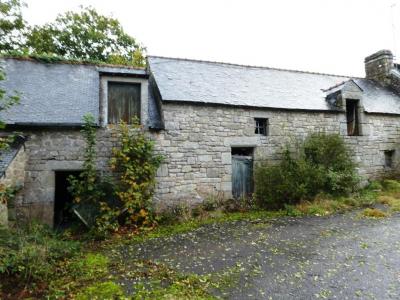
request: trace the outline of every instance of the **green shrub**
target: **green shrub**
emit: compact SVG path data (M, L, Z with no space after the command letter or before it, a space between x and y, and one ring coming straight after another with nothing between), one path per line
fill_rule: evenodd
M311 134L300 147L295 155L286 149L280 158L280 162L276 165L272 165L267 162L259 163L255 169L255 195L258 201L268 207L277 209L282 207L286 204L292 205L297 203L301 200L307 199L311 199L320 193L325 193L333 195L343 195L355 190L358 185L359 179L355 170L355 165L351 158L351 154L341 137L337 135L319 134Z
M397 180L385 179L387 180L383 180L382 185L385 190L386 191L395 192L399 192L400 190L400 182L396 181Z
M319 172L315 188L327 193L334 194L347 194L352 191L358 186L359 180L355 169L356 165L352 159L352 154L340 136L336 134L319 134L311 134L306 140L303 147L304 154L306 162Z
M382 182L376 181L371 181L366 188L371 191L379 191L383 189L383 187L381 183Z
M80 248L80 243L75 241L65 240L59 235L55 233L48 227L44 225L36 223L32 223L22 227L11 229L0 229L0 276L12 277L24 282L36 282L45 281L57 271L58 264L67 259L77 254Z

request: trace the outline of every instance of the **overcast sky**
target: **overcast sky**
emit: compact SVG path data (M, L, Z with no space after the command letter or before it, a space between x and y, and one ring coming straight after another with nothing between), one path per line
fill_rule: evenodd
M208 60L339 74L364 76L363 58L377 50L388 49L400 55L400 1L392 0L204 0L72 0L65 1L54 0L25 0L29 7L24 10L25 18L32 24L41 24L53 20L58 14L67 10L77 10L79 5L95 7L99 12L118 18L126 31L147 47L148 54L155 55Z

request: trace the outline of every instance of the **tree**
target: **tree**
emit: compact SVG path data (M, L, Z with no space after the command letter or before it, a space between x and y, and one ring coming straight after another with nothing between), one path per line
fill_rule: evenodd
M8 95L4 89L0 88L0 112L6 110L19 102L19 98L18 94ZM13 139L13 137L11 136L0 136L0 151L6 148ZM5 74L3 70L0 65L0 81L4 81L6 77ZM0 129L4 129L5 128L5 124L1 119L0 121Z
M95 60L111 63L144 66L144 60L143 53L145 49L137 43L135 39L126 33L117 19L100 15L95 9L88 7L79 12L74 12L70 11L59 15L54 22L46 24L42 26L34 26L27 36L27 45L32 52L38 54L52 54L72 59Z
M20 50L23 48L24 32L26 24L22 16L21 9L25 4L19 0L0 0L0 52L7 52L16 50Z

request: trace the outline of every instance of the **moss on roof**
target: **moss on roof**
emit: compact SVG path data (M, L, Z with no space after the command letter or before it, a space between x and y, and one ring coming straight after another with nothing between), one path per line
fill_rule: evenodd
M135 69L144 70L146 67L139 67L128 65L122 65L112 64L97 60L90 59L86 59L68 58L56 55L48 54L28 54L21 52L9 52L5 53L0 53L0 58L36 61L38 62L52 64L71 64L88 65L92 65L106 67L113 67Z

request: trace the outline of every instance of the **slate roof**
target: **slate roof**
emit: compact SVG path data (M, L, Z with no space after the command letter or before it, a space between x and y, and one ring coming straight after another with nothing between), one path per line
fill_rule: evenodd
M186 101L200 103L207 103L267 108L326 111L335 109L326 100L326 90L352 78L363 89L363 100L365 111L372 113L383 113L400 114L400 97L393 92L380 86L369 80L355 77L287 70L263 67L247 66L205 61L150 56L148 58L149 68L157 83L163 101Z
M28 60L4 59L2 64L6 74L7 78L4 82L0 82L1 86L8 91L18 91L20 94L20 103L0 115L7 124L22 124L26 123L47 124L82 124L82 118L85 114L90 113L98 120L99 114L99 75L94 65L60 64L47 64Z
M0 87L9 92L16 91L20 92L20 103L12 107L5 112L0 112L0 118L8 124L25 125L68 126L81 125L83 116L90 112L98 121L99 117L100 93L100 74L148 77L145 69L120 66L68 63L45 63L27 59L3 58L0 62L6 73L6 81L0 81ZM149 116L161 118L155 111L157 107L154 99L150 99L149 106ZM159 120L150 120L149 126L153 127L159 124Z

